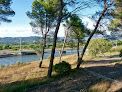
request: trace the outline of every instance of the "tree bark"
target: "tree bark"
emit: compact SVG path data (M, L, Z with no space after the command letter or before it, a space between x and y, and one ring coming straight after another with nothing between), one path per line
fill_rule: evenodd
M41 68L44 56L45 47L46 43L46 34L44 38L43 37L43 42L42 55L40 61L39 68Z
M85 52L87 48L92 37L95 33L98 27L101 20L104 15L105 11L106 13L107 8L104 8L104 9L97 22L95 28L91 34L90 33L90 37L89 37L85 46L83 49L83 51L80 57L79 56L79 60L76 68L79 69L81 62L83 58Z
M47 76L50 78L51 76L53 63L55 51L56 44L58 31L59 29L62 18L62 13L64 5L63 4L63 0L60 0L60 6L59 17L57 23L57 25L55 31L54 38L53 45L51 53L51 57L49 67Z
M78 39L77 46L77 50L78 62L79 60L79 41Z
M60 63L63 51L64 51L64 48L65 46L68 33L68 30L66 30L66 33L64 41L60 54L59 63Z

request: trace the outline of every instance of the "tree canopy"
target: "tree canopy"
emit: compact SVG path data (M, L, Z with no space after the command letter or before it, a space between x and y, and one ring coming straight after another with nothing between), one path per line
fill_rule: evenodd
M113 37L111 38L117 38L115 39L119 38L119 40L121 36L122 38L122 1L120 0L115 0L116 5L115 3L115 8L116 9L112 10L112 13L113 17L112 15L113 19L112 18L111 22L108 27L108 28L111 32L111 34ZM115 34L116 34L116 35L115 36Z
M78 39L80 41L84 39L84 37L88 36L90 33L90 32L83 23L81 19L76 15L74 15L70 17L70 21L69 21L71 26L69 30L70 30L70 34L74 39Z
M7 17L15 15L15 12L10 8L12 1L13 0L0 0L0 22L9 22L13 21L7 18Z

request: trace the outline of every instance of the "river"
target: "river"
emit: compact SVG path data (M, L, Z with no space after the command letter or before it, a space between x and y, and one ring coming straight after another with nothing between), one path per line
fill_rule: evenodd
M38 55L30 55L16 56L10 57L0 58L0 65L2 65L7 66L12 64L16 64L17 61L22 62L30 62L38 60L40 60L41 54L40 55L36 56ZM65 51L67 52L62 55L64 56L69 55L77 53L77 50L74 50L70 51ZM47 59L51 53L52 52L46 52L44 58L45 59ZM60 53L59 55L59 51L56 51L55 53L55 57L59 57ZM79 51L82 52L82 50Z

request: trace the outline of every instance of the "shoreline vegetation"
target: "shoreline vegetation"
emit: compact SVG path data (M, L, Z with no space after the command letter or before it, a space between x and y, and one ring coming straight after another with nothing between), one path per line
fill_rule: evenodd
M9 57L18 56L14 54L2 54L4 55L0 55L0 58L4 58Z
M46 77L45 77L47 74L49 62L49 59L45 59L42 65L42 68L37 67L39 63L39 61L28 62L26 63L22 63L14 65L6 66L2 68L0 68L0 87L1 87L0 91L3 92L7 92L9 88L9 92L16 92L12 90L16 90L21 89L22 86L24 91L20 90L20 92L26 92L27 90L26 91L24 90L34 86L43 84L53 82L51 81L55 81L55 79L60 78L62 77L58 75L53 71L53 77L50 79L49 79ZM75 72L72 72L70 76L74 73L75 76L77 76L78 76L80 71L78 73L78 70L74 70L77 64L77 55L75 54L71 55L64 56L62 57L62 61L65 61L69 63L70 64L71 64L72 71L76 71L76 75L75 74ZM95 60L99 60L97 59L103 58L102 54L96 57L90 56L89 55L85 55L84 58L84 62L86 61ZM106 57L104 57L105 58L106 58L118 55L120 53L118 52L114 52L112 53L105 53ZM54 65L58 63L59 57L56 57L54 60ZM87 72L81 69L86 75L84 76L87 76L87 73L84 72ZM96 78L95 82L96 80L98 83L99 78ZM65 75L62 76L65 77ZM95 92L97 92L96 90ZM59 77L56 77L57 76Z
M25 54L23 55L29 55L38 54L36 55L41 54L42 51L40 50L31 50L33 49L27 50L26 49L19 51L21 50L15 51L14 51L10 49L8 50L0 50L0 58L10 57L14 56L18 56L21 55L20 52L24 52ZM65 48L66 50L62 53L66 53L66 51L72 50L70 51L75 50L77 49L75 48ZM52 49L45 49L45 53L48 52L52 51L50 50ZM62 48L57 48L56 51L59 51L60 54L61 49Z

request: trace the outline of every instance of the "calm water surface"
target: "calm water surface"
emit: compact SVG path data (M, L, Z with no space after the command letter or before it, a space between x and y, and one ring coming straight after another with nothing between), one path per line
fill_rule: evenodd
M13 64L16 64L17 61L22 62L29 62L33 61L40 60L41 55L37 56L38 55L25 55L23 56L16 56L12 57L0 58L0 65L4 65L5 66ZM77 50L72 50L74 51L66 51L65 55L64 53L63 56L68 55L74 54L77 53ZM51 53L52 52L48 52L46 53L45 54L44 59L48 59L47 58ZM56 51L55 53L55 57L59 57L60 53L59 55L59 51ZM79 51L82 52L82 50Z

